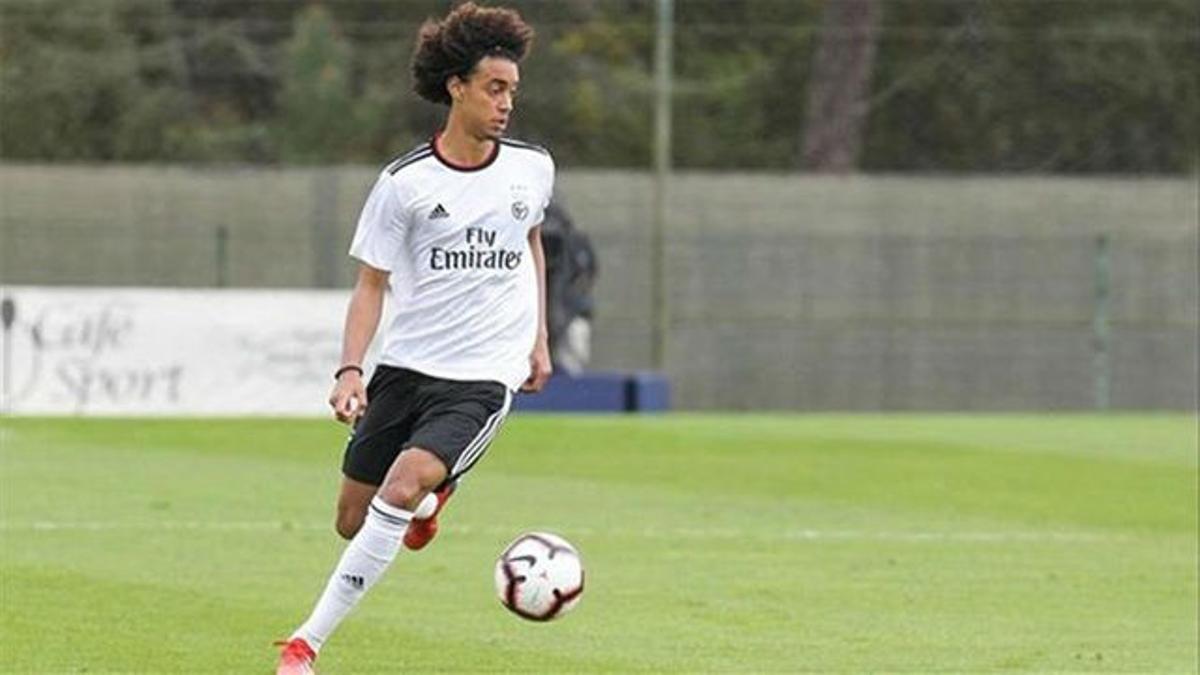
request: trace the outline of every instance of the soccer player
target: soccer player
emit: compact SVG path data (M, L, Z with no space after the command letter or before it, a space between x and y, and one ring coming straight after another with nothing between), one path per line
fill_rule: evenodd
M337 418L354 426L341 467L344 475L337 508L336 530L350 541L311 614L283 645L277 673L311 673L319 650L368 589L379 579L401 548L420 549L436 535L436 517L460 478L479 461L507 415L514 390L539 391L551 372L545 316L545 265L539 226L553 190L554 163L543 148L504 137L518 88L519 64L528 51L534 33L515 10L482 7L467 2L439 21L427 21L420 29L412 64L417 95L450 108L444 128L425 143L387 165L366 199L349 252L360 264L344 327L342 360L329 401ZM361 363L379 322L385 289L390 289L395 310L374 375L364 389Z

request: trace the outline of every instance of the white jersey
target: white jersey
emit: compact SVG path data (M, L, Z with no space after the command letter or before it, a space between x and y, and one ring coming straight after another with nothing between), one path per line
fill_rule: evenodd
M495 144L493 153L481 166L466 168L455 165L437 152L435 143L426 143L391 163L381 173L364 206L349 254L373 268L389 271L394 318L386 330L380 362L444 379L497 381L515 390L527 379L538 326L538 283L527 236L533 226L540 224L553 191L554 163L544 148L504 138Z

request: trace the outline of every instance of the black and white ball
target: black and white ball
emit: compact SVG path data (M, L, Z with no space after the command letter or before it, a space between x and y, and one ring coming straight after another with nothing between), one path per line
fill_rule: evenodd
M547 621L561 617L570 611L579 603L584 587L584 573L581 558L574 546L557 535L539 532L533 532L520 535L507 547L496 562L494 576L497 595L504 606L520 617L536 621Z

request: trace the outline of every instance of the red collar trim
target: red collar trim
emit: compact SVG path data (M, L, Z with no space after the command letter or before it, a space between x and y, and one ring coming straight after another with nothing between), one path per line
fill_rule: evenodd
M441 131L437 131L434 135L430 143L435 157L445 166L456 171L467 172L479 171L491 165L496 159L499 153L501 143L498 141L493 141L493 148L488 157L484 159L481 163L473 166L460 164L444 156L439 149L439 139L441 135Z

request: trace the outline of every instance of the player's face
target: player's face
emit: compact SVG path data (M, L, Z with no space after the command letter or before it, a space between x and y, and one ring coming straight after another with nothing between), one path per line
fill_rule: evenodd
M503 135L512 114L519 81L518 65L511 60L499 57L486 57L481 59L466 81L462 83L462 95L454 104L462 109L463 118L478 136L495 139Z

